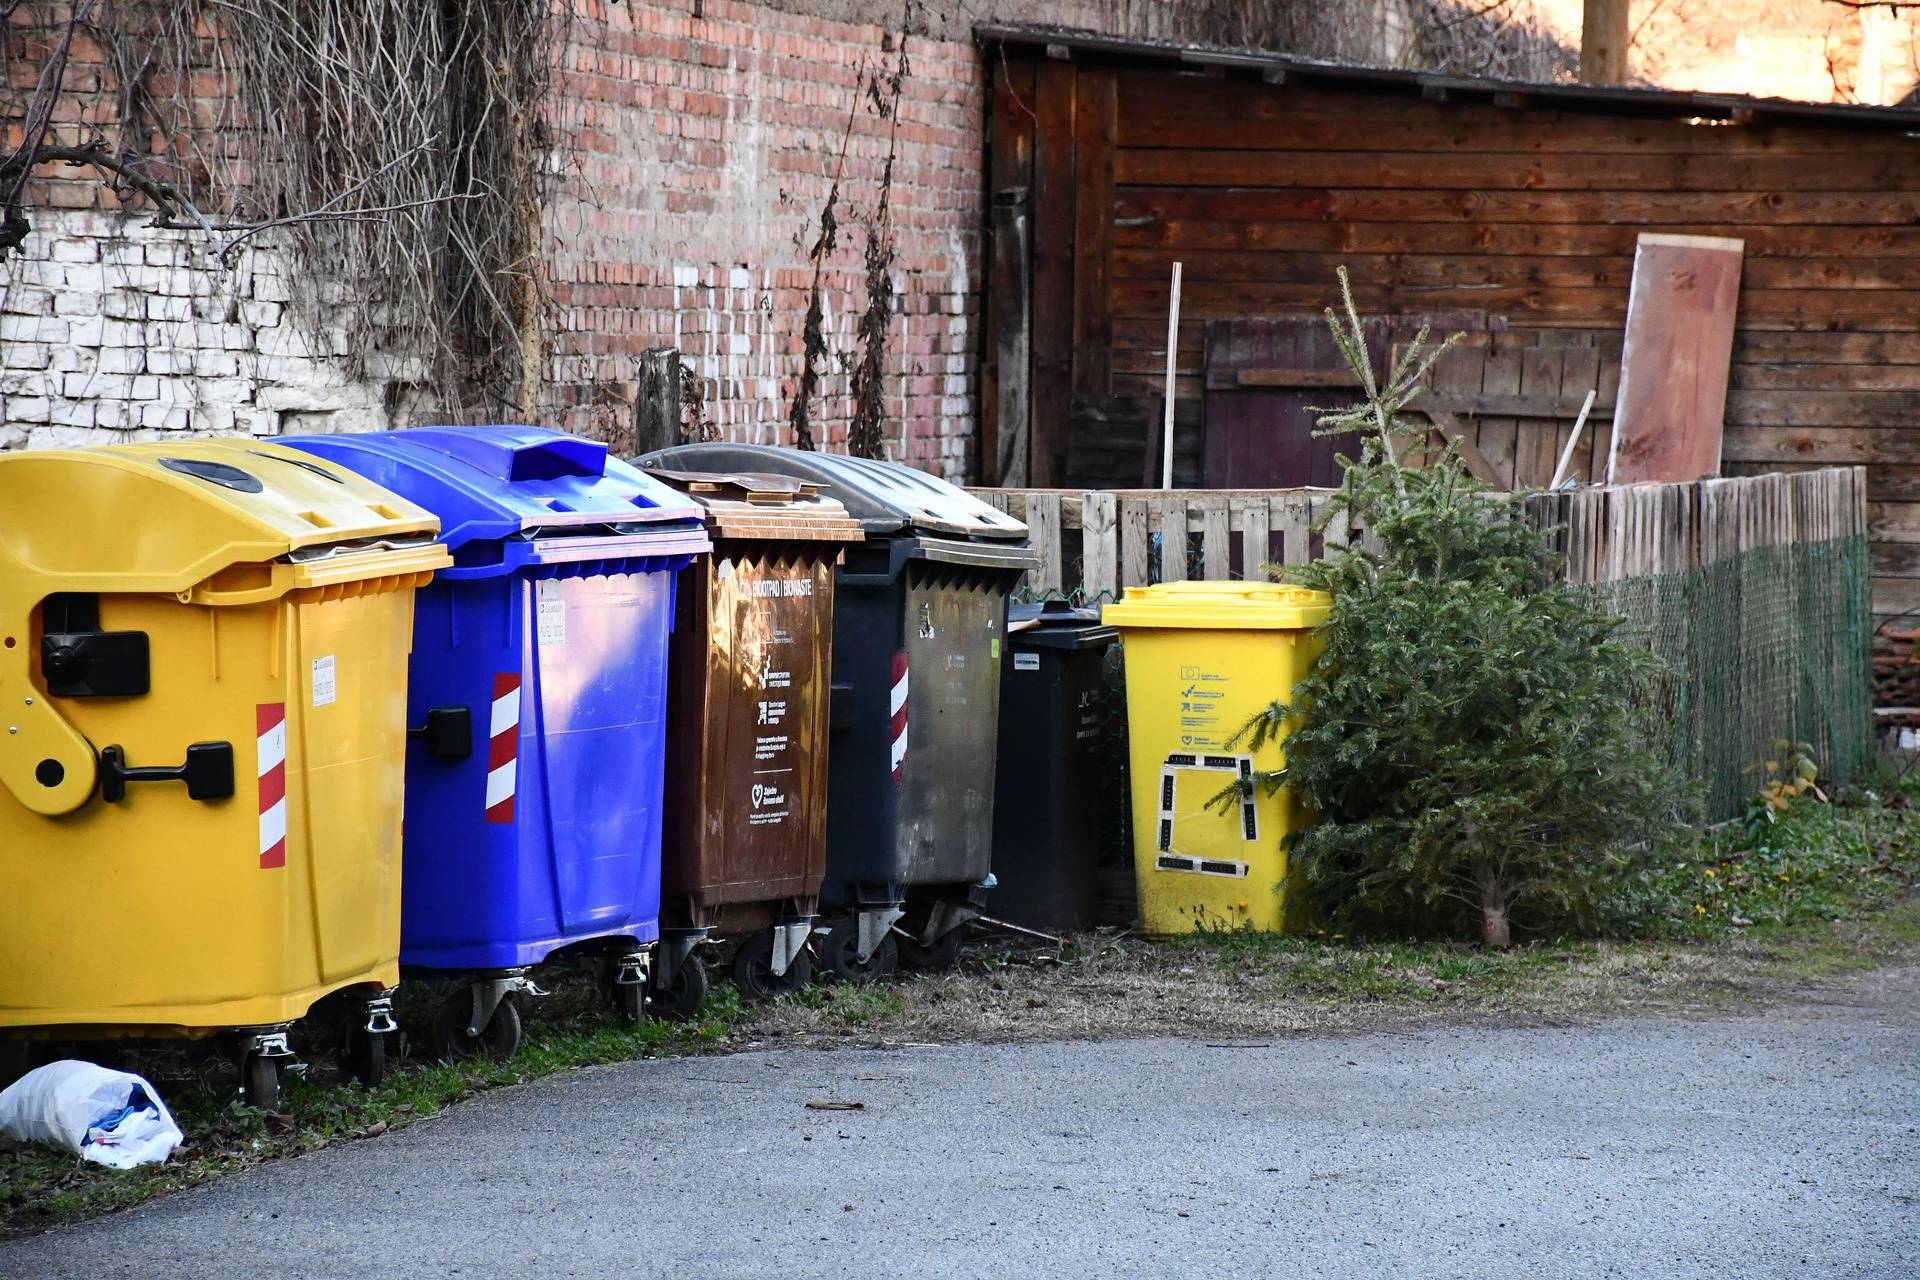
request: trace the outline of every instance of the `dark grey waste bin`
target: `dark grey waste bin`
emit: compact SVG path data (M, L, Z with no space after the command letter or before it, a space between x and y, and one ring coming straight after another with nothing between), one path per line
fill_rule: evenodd
M951 963L958 953L961 925L979 913L990 885L997 719L1008 595L1023 574L1038 564L1023 524L935 477L898 464L772 447L716 442L678 446L641 458L642 466L785 476L812 482L862 524L867 540L849 546L836 576L826 874L821 893L822 916L840 916L820 942L825 962L843 977L867 981L901 964L929 968Z
M1101 831L1099 819L1104 798L1123 784L1106 745L1108 706L1105 665L1117 632L1101 623L1098 609L1077 609L1062 600L1012 606L1008 614L1010 659L1003 668L992 869L996 881L991 914L1010 923L1047 932L1077 932L1094 923Z

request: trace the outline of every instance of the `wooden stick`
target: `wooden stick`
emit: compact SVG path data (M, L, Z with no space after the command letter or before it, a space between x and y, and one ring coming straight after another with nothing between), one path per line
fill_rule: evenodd
M1549 486L1549 491L1557 491L1565 479L1575 448L1581 437L1585 423L1597 397L1597 388L1588 391L1567 443L1563 450Z
M1175 385L1178 328L1181 294L1182 262L1176 260L1172 265L1170 301L1168 319L1163 428L1162 489L1171 489L1174 452Z

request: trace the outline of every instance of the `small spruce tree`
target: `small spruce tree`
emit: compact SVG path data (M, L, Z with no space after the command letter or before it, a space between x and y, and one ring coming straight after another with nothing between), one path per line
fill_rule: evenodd
M1424 373L1451 342L1430 347L1423 329L1383 382L1376 379L1344 270L1340 271L1345 317L1326 311L1334 337L1362 386L1362 403L1320 419L1323 432L1360 436L1362 445L1331 505L1376 538L1378 550L1352 546L1289 572L1295 581L1332 592L1335 609L1320 633L1325 652L1307 679L1242 730L1256 745L1294 725L1284 769L1252 783L1295 787L1322 819L1295 839L1290 875L1334 921L1358 927L1427 930L1472 918L1487 945L1509 946L1514 912L1576 916L1621 868L1618 852L1670 829L1685 816L1684 788L1652 750L1645 691L1658 663L1650 653L1615 637L1617 620L1596 610L1587 596L1559 581L1550 538L1467 474L1452 445L1419 469L1401 465L1402 445L1430 430L1398 416L1421 391Z

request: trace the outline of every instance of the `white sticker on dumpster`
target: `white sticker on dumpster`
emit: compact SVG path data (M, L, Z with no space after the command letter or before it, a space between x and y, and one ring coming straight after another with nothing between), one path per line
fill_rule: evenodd
M1016 652L1013 656L1013 663L1015 671L1038 671L1041 667L1038 653L1024 652Z
M537 586L537 644L543 648L562 646L566 643L566 607L558 580L542 580Z
M336 701L336 666L334 654L313 659L311 666L311 706L318 707L330 705Z

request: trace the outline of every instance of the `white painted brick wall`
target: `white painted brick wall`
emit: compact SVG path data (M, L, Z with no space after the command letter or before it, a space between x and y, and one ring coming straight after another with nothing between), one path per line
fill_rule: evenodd
M0 448L79 447L191 433L273 435L284 431L375 430L389 426L389 377L349 379L332 353L320 357L292 323L290 271L280 253L256 240L223 272L197 233L154 230L143 215L40 209L32 212L33 230L19 253L0 265ZM408 371L405 362L387 361L380 372Z

